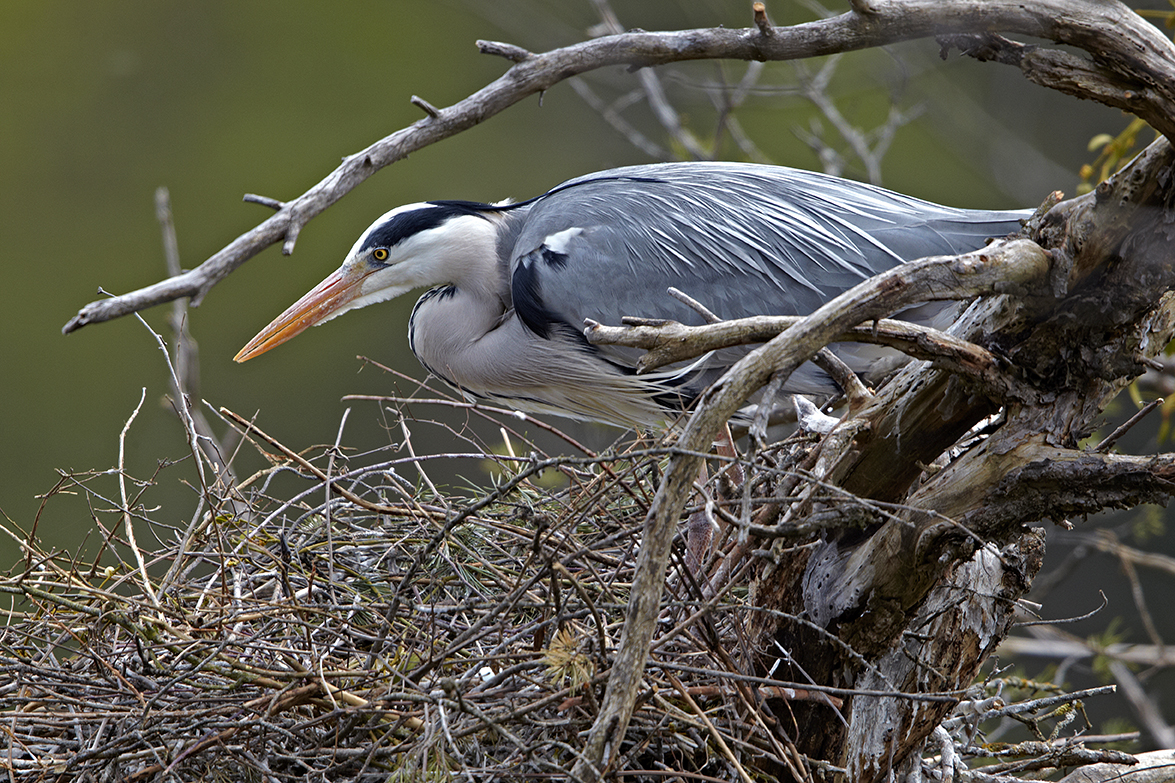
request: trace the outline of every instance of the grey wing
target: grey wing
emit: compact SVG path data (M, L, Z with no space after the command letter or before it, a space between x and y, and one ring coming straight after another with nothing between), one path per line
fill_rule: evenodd
M679 288L725 319L764 314L805 314L868 277L905 261L930 255L965 252L982 246L987 238L1017 231L1024 211L994 212L951 209L851 181L780 167L722 163L643 165L604 172L569 182L531 204L511 253L513 306L520 317L537 335L568 327L581 331L584 318L617 325L622 315L672 319L691 324L702 323L699 315L667 294L669 286ZM600 353L609 360L631 367L640 352L603 346ZM720 363L727 364L740 352L728 353Z

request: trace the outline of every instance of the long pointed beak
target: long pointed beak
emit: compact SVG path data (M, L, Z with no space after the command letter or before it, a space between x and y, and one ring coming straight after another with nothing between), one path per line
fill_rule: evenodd
M373 270L361 264L356 266L348 265L335 271L285 311L259 333L234 357L234 361L240 363L255 357L291 339L310 327L318 324L346 309L346 305L361 295L361 283Z

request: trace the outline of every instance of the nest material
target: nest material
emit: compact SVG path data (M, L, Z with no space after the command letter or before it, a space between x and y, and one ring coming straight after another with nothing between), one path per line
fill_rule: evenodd
M560 467L566 486L558 491L541 489L534 467L475 500L386 500L405 496L405 485L391 470L369 469L348 477L346 487L384 510L378 514L337 498L313 507L254 494L236 496L232 513L214 512L185 540L142 555L148 570L140 572L129 555L119 565L85 564L32 549L4 587L28 598L3 635L3 706L10 750L3 764L18 780L315 780L416 780L564 775L575 762L580 733L589 729L621 629L641 526L662 454ZM684 700L664 673L655 676L632 730L659 738L655 747L633 748L645 766L706 768L716 723L739 720L736 691L718 675L732 661L705 651L710 644L734 649L734 638L695 639L677 624L693 610L682 602L669 609L657 659L675 664L678 685L706 696ZM713 603L734 606L743 600L734 592ZM701 718L697 701L720 711Z
M623 625L643 522L667 452L631 450L611 459L508 460L496 487L461 501L409 487L389 462L346 473L331 483L330 500L312 505L306 498L323 493L322 470L281 447L292 458L223 497L189 532L150 524L158 539L173 542L144 553L129 534L88 564L26 544L26 558L0 586L18 601L0 640L0 704L9 749L0 763L15 781L280 780L379 781L565 779L596 716ZM740 524L729 524L716 552L741 547L746 559L705 596L677 555L636 711L613 769L629 780L661 780L672 770L707 779L816 779L837 769L800 755L766 701L808 699L820 709L837 710L837 696L745 673L756 669L745 632L753 612L748 585L757 559ZM747 462L743 497L694 510L769 524L796 494L811 439L799 437ZM291 497L273 497L271 478L295 470L314 487ZM810 539L818 527L810 516L775 534ZM110 477L107 471L63 480L99 499L92 484ZM959 747L971 746L976 718L951 729ZM543 489L543 472L560 474L560 489ZM128 517L147 512L111 503L108 511ZM1109 760L1105 750L1080 763ZM1048 748L1014 755L1056 754ZM334 464L328 449L319 462Z

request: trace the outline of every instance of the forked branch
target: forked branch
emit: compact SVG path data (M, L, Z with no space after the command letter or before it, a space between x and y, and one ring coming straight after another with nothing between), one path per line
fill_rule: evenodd
M743 29L706 28L673 32L624 32L537 54L506 44L478 42L483 52L502 56L515 63L503 76L453 106L437 108L418 97L417 104L427 106L426 117L345 158L341 165L303 194L288 202L269 201L278 211L219 251L196 268L129 293L86 304L63 328L64 334L186 296L197 306L214 285L270 245L281 242L285 254L292 253L299 231L310 221L378 170L418 150L466 130L526 98L549 89L569 77L614 65L643 68L690 60L721 59L768 61L792 60L870 48L913 39L938 37L945 46L962 44L963 37L997 32L1032 36L1076 47L1093 55L1089 61L1072 55L1048 57L1052 50L1042 47L992 58L1019 66L1035 83L1071 93L1080 88L1083 95L1135 114L1169 137L1175 137L1175 49L1162 33L1120 3L1062 0L1015 2L1008 0L877 0L854 3L852 10L837 17L786 27L764 27L764 17L757 15L754 26ZM990 50L967 45L963 52L982 58Z

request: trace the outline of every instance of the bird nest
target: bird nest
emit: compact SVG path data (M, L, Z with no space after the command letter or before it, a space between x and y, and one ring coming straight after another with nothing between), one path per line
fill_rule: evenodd
M317 458L286 460L225 494L186 532L139 518L89 563L24 541L25 558L0 585L19 602L0 644L5 683L0 699L10 743L4 765L15 780L414 780L566 775L592 721L623 626L642 525L665 455L664 449L632 450L611 457L494 459L502 467L490 489L463 499L434 494L428 484L408 485L391 462L336 474L324 502L322 481L335 450L325 448ZM672 600L665 610L645 693L630 732L657 740L629 748L627 768L706 768L715 735L742 710L729 679L738 642L724 616L745 604L745 579L716 597ZM109 498L99 487L113 472L67 476L59 488ZM270 490L276 476L294 471L314 487L284 498ZM676 595L688 596L692 583L680 568L672 578ZM162 544L150 552L135 541L149 527ZM694 622L703 603L711 615L703 630ZM113 501L106 510L121 517L125 506Z
M403 456L351 470L332 446L307 459L254 429L273 454L274 466L222 493L202 492L208 507L187 530L166 527L126 495L124 470L65 476L55 491L88 494L95 521L104 510L119 517L122 535L104 529L106 544L89 562L24 541L25 558L0 585L16 602L0 641L0 703L9 747L2 763L12 781L291 780L367 781L564 778L576 762L594 719L622 633L644 522L669 451L639 443L605 457L549 458L481 455L499 468L491 487L460 499L436 491L426 477L405 482ZM747 634L755 613L750 588L756 557L745 536L730 531L714 551L742 546L747 557L712 590L701 590L677 551L632 723L612 767L629 780L660 780L674 769L702 779L818 778L822 762L801 757L766 704L807 700L815 709L837 709L836 693L753 676ZM701 503L694 516L734 519L729 508L778 509L794 490L813 439L801 435L762 452L749 464L740 499ZM101 482L118 481L121 501L111 501ZM274 489L291 473L301 485L295 492ZM152 551L136 543L148 529L158 543ZM1053 695L1040 709L1074 700Z

